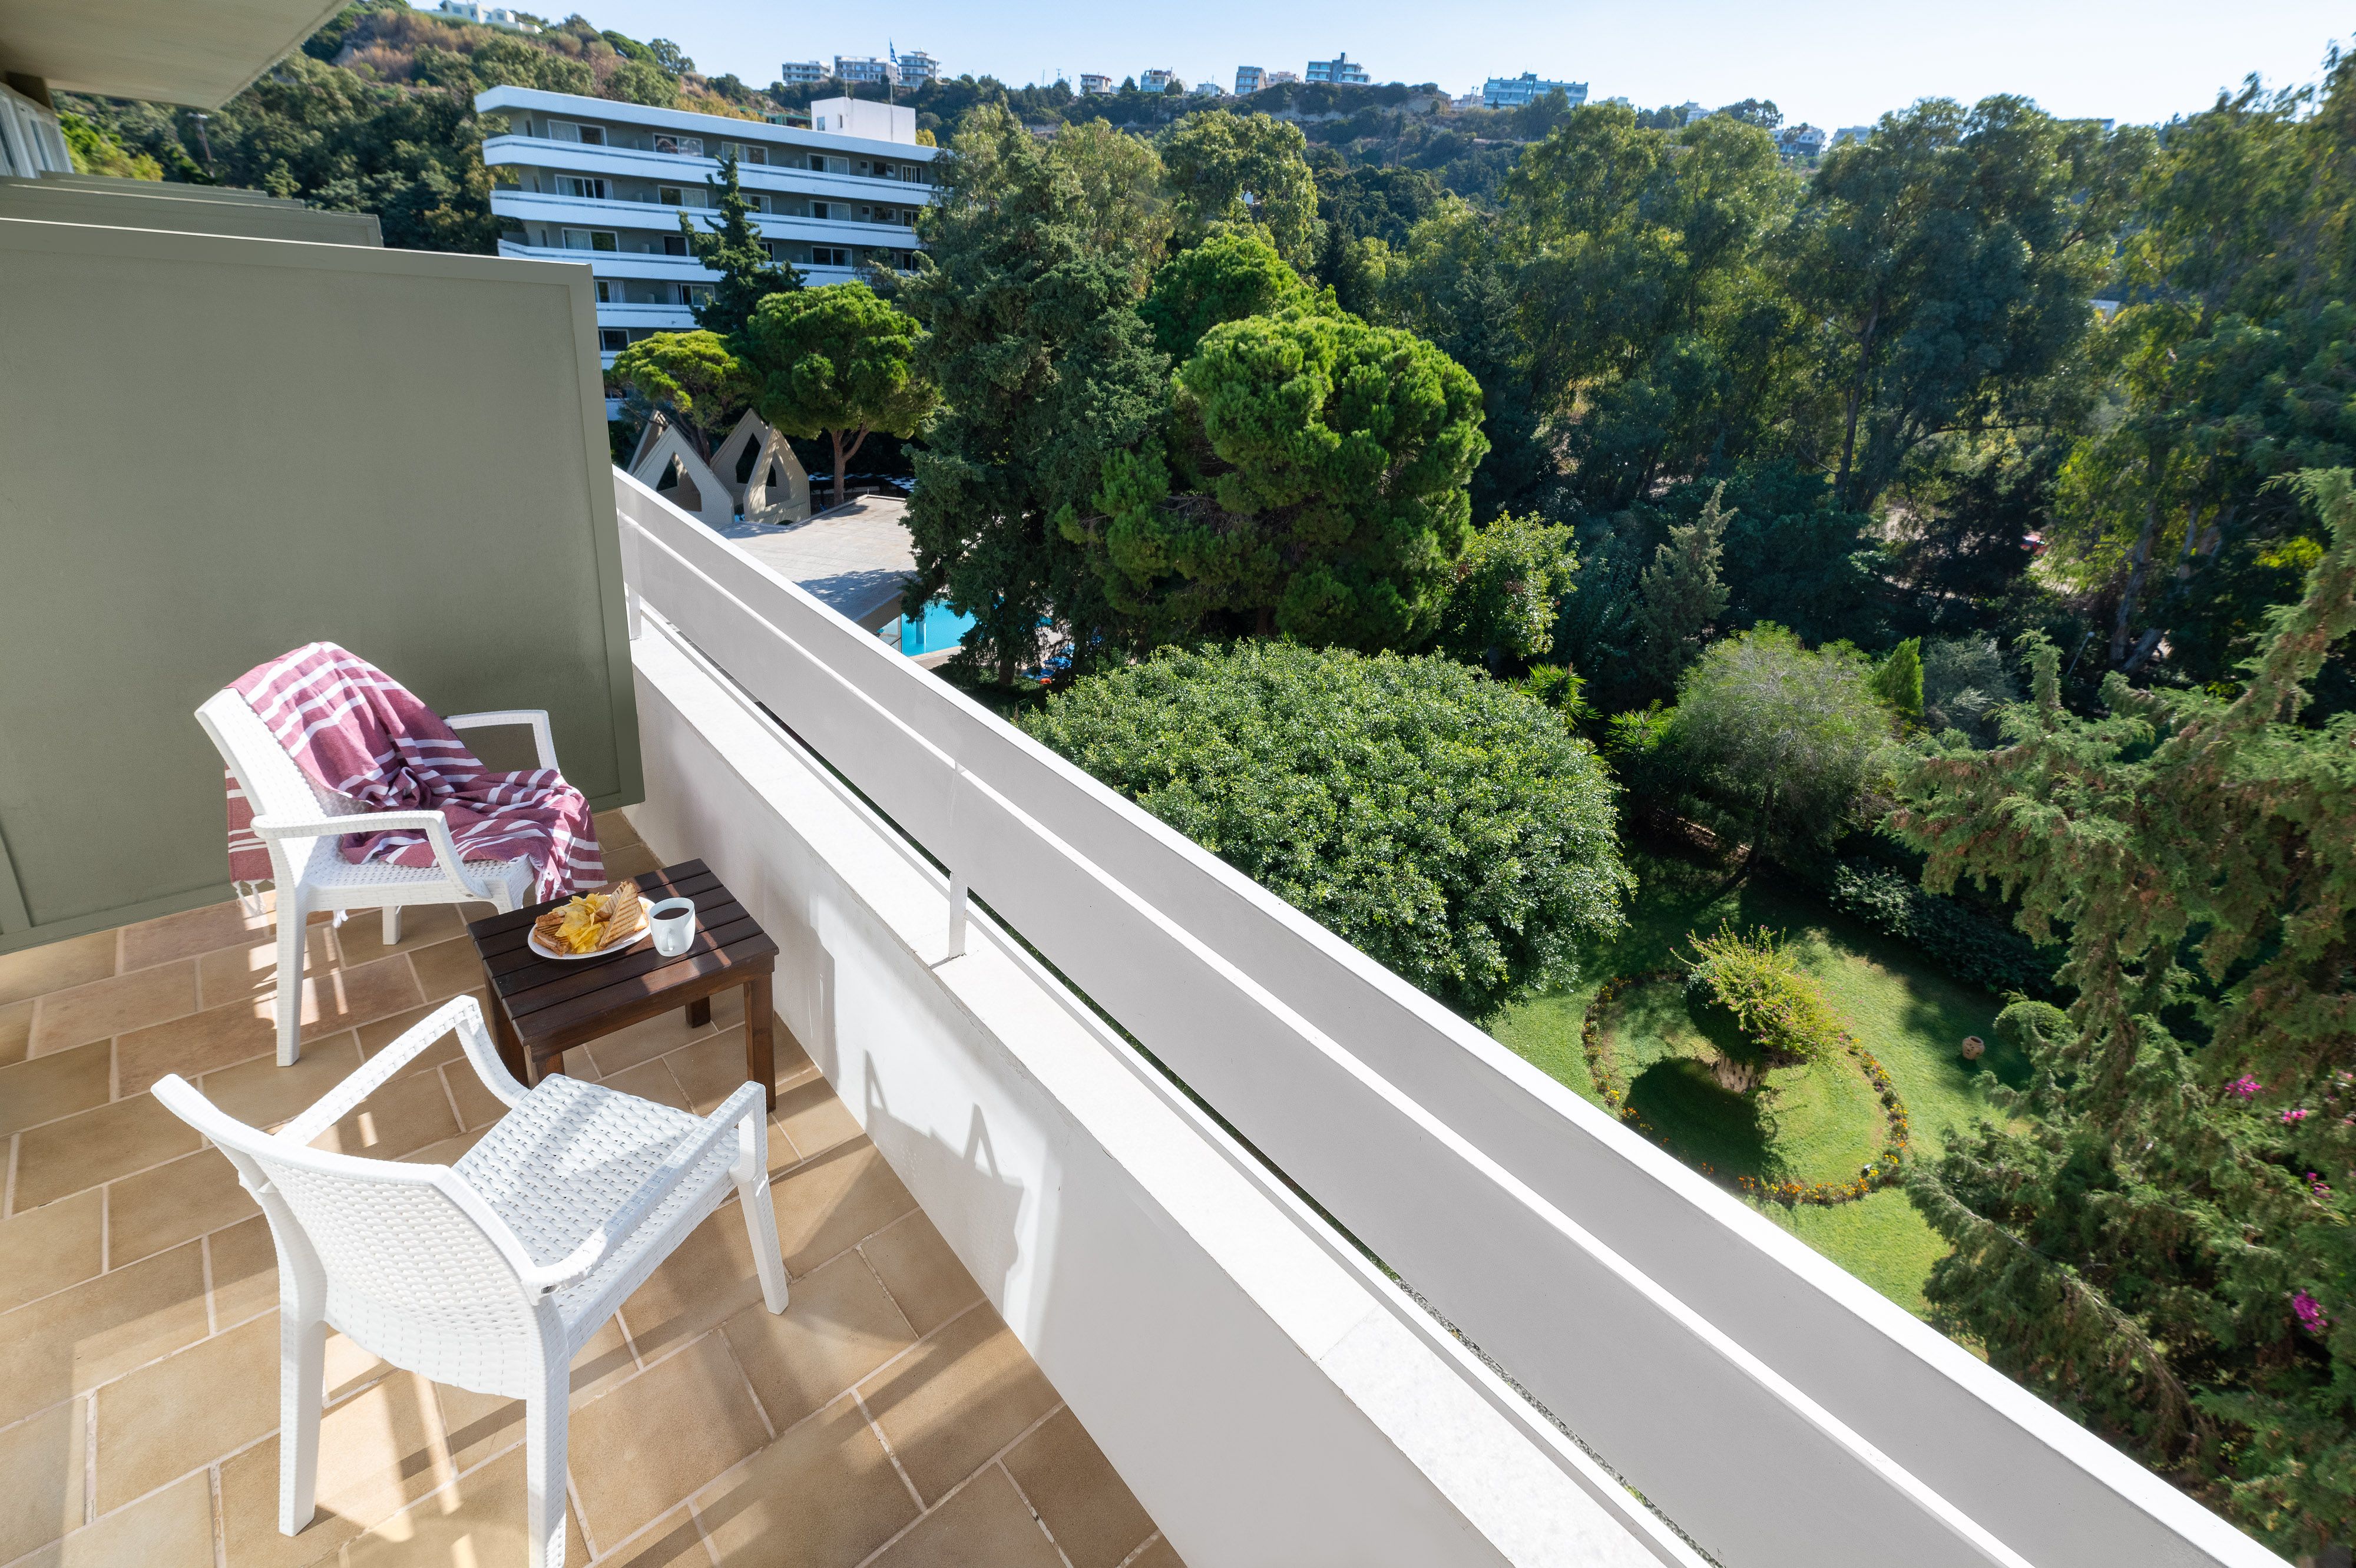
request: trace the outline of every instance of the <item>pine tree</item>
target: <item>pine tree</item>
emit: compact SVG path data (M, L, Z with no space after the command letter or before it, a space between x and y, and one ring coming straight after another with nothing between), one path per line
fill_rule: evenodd
M1673 689L1712 624L1726 608L1730 596L1718 574L1721 539L1733 513L1720 510L1724 483L1717 485L1696 522L1673 526L1639 582L1641 603L1636 618L1636 653L1644 673L1663 692Z
M2102 689L2107 714L2081 719L2061 704L2057 650L2035 634L2023 640L2033 674L2031 701L2002 711L2003 745L1991 751L1931 749L1907 775L1891 826L1929 854L1924 884L1941 892L1968 875L2019 898L2021 927L2040 941L2066 932L2070 958L2060 977L2078 993L2065 1018L2004 1015L2031 1067L2027 1088L1998 1098L2020 1121L1979 1127L1909 1180L1911 1197L1956 1250L1933 1269L1926 1293L1941 1326L1976 1337L1995 1364L2106 1436L2128 1446L2288 1554L2356 1536L2356 1239L2348 1196L2356 1126L2356 714L2304 725L2305 688L2332 645L2356 628L2356 492L2347 470L2308 471L2299 487L2333 537L2297 603L2276 608L2238 695L2197 689L2138 691L2115 672Z
M1919 637L1901 641L1877 666L1871 679L1872 690L1901 718L1919 723L1923 713L1923 671Z
M691 307L700 328L731 338L742 333L759 302L771 295L797 290L804 285L799 273L788 263L775 263L749 220L750 205L742 192L734 156L723 158L718 182L706 182L715 194L720 219L716 228L700 228L689 215L681 213L679 225L692 255L721 275L706 300Z

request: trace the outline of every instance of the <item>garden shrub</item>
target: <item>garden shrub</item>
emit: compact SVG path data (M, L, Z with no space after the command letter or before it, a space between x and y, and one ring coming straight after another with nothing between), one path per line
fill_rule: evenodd
M1612 933L1633 880L1618 853L1613 788L1590 746L1538 701L1451 659L1314 650L1271 640L1217 649L1165 649L1143 663L1084 677L1023 723L1030 733L1442 1002L1471 1018L1574 979L1578 944Z
M2022 935L1947 897L1930 893L1899 873L1861 859L1835 864L1828 895L1833 905L1875 929L1914 945L1959 980L2000 994L2015 993L2049 1000L2062 993L2054 976L2060 956L2057 949L2040 949Z
M1687 979L1688 989L1730 1012L1744 1038L1772 1058L1814 1062L1843 1047L1846 1034L1818 985L1772 932L1762 928L1747 936L1729 929L1694 941L1697 954Z

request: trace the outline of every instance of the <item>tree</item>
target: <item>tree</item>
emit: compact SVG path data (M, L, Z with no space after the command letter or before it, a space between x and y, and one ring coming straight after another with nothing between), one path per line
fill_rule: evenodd
M1115 619L1082 545L1061 532L1054 520L1064 508L1092 506L1107 456L1133 448L1156 427L1166 396L1167 366L1135 309L1156 263L1157 219L1137 184L1107 160L1076 163L1062 153L1063 137L1043 147L1004 107L985 104L969 114L918 228L926 244L925 266L902 284L899 297L927 330L916 368L941 392L941 409L914 458L918 482L909 512L919 589L978 618L963 646L971 663L990 662L1003 683L1037 659L1043 626L1063 631L1082 665L1106 647Z
M691 252L704 266L721 274L707 298L691 307L699 327L728 338L743 333L760 302L770 295L802 288L802 276L790 263L776 263L749 218L752 208L741 190L736 158L732 155L722 160L719 181L708 181L720 216L717 223L705 228L682 211L678 221Z
M1297 270L1315 263L1318 240L1317 188L1304 156L1306 139L1298 126L1261 113L1239 115L1225 109L1191 114L1171 132L1161 151L1171 195L1184 236L1196 239L1220 222L1259 224L1279 253Z
M1638 656L1642 668L1662 691L1674 687L1728 602L1728 593L1718 575L1720 543L1730 517L1719 506L1725 485L1716 486L1700 516L1693 523L1673 526L1640 580L1641 603L1635 617Z
M1999 1101L2019 1121L1981 1126L1910 1179L1910 1197L1955 1249L1933 1269L1926 1290L1936 1321L1979 1342L1996 1366L2185 1485L2285 1554L2317 1552L2356 1533L2356 1236L2344 1174L2356 1154L2356 1083L2348 1020L2356 1011L2356 714L2305 724L2306 690L2330 646L2356 628L2356 492L2345 469L2301 479L2331 539L2296 603L2277 608L2237 691L2137 691L2115 671L2102 688L2107 714L2082 719L2062 706L2058 650L2030 638L2031 701L2001 715L2004 744L1989 751L1932 748L1901 777L1893 829L1927 854L1924 885L1943 891L1967 875L2018 899L2024 931L2069 943L2062 978L2078 992L2063 1020L2042 1015L2019 1034L2032 1069L2027 1089Z
M2094 353L2115 403L2110 417L2079 430L2056 489L2051 527L2056 566L2104 600L2107 662L2134 675L2157 658L2194 682L2225 680L2263 633L2265 608L2296 592L2299 574L2321 549L2293 491L2272 482L2300 469L2356 462L2356 438L2340 414L2347 394L2349 336L2356 331L2356 274L2343 241L2356 176L2347 153L2356 138L2356 57L2336 58L2322 89L2265 93L2254 84L2173 125L2136 189L2138 222L2123 242L2118 312L2095 334Z
M480 160L482 128L471 107L473 86L406 88L373 81L297 51L212 113L203 131L211 154L209 171L197 158L201 150L196 124L167 106L120 100L87 99L60 101L127 148L154 158L177 178L278 191L333 210L376 212L388 247L487 253L496 250L500 223L489 211L489 178Z
M770 295L758 303L742 335L744 360L758 382L755 403L764 421L786 435L830 438L833 460L833 499L838 505L845 499L846 466L873 431L905 437L914 434L932 407L935 390L914 367L922 331L916 320L880 298L864 283L850 282Z
M1935 98L1882 118L1872 137L1826 153L1799 212L1789 274L1793 291L1819 327L1818 372L1839 403L1834 506L1840 510L1869 510L1919 446L1939 435L1990 421L2079 348L2094 317L2090 303L2123 214L2126 170L2146 143L2136 132L2107 138L2095 122L2057 122L2020 98L1993 96L1970 108Z
M1614 931L1633 881L1618 855L1612 789L1589 746L1542 703L1450 659L1359 655L1257 640L1202 651L1165 649L1144 662L1087 677L1024 723L1032 734L1461 1014L1480 1019L1508 1001L1571 981L1580 944Z
M1478 430L1479 388L1461 368L1412 333L1295 310L1214 328L1173 382L1168 442L1109 459L1095 515L1067 518L1066 531L1091 548L1115 605L1171 629L1188 629L1215 613L1239 613L1258 635L1367 649L1417 647L1435 630L1451 563L1463 548L1470 519L1466 483L1485 446Z
M707 329L689 333L656 333L624 349L607 374L649 406L666 414L691 441L701 457L709 460L722 434L760 393L760 381L754 369L737 357L725 338Z
M1793 210L1795 185L1764 131L1719 115L1673 134L1641 130L1628 108L1609 104L1580 107L1547 140L1527 150L1506 182L1504 215L1524 338L1540 405L1553 410L1581 500L1595 510L1618 510L1655 492L1662 482L1724 472L1788 415L1803 364L1797 319L1770 263Z
M1903 639L1875 667L1869 683L1873 691L1901 719L1920 722L1924 712L1924 669L1920 638Z
M1312 303L1312 290L1258 231L1251 229L1221 229L1162 263L1139 312L1154 334L1155 347L1177 363L1190 357L1206 332L1223 323Z
M1569 526L1547 523L1537 517L1504 514L1474 532L1455 564L1439 631L1438 649L1462 660L1484 665L1496 673L1526 666L1553 650L1559 601L1573 589L1579 564Z
M1483 518L1535 503L1554 469L1551 456L1537 438L1541 405L1533 384L1530 352L1520 329L1515 268L1492 217L1452 197L1411 230L1405 248L1395 252L1370 242L1375 302L1367 319L1416 331L1472 373L1483 392L1483 434L1490 445L1471 486L1474 514Z
M1697 806L1719 814L1730 832L1747 836L1748 850L1729 878L1730 885L1750 874L1763 854L1786 861L1828 845L1854 819L1891 729L1887 713L1869 687L1868 664L1855 650L1837 646L1811 651L1785 628L1768 624L1710 645L1679 682L1676 708L1666 742L1670 771L1683 777Z
M1965 735L1971 744L1981 746L1993 743L1997 733L1993 720L1996 711L2019 700L2018 684L2006 668L1995 640L1987 638L1939 639L1924 645L1922 651L1922 720L1934 736L1954 730Z

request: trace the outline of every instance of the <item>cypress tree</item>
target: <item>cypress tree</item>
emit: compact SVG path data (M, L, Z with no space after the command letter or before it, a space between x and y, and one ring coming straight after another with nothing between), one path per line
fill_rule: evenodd
M741 190L736 159L732 156L722 161L720 181L707 183L715 193L720 220L715 229L701 229L685 212L679 223L691 254L722 275L706 301L691 307L700 328L729 338L742 333L761 299L774 294L794 291L804 286L800 274L788 263L775 263L749 220L750 206Z
M1695 523L1673 526L1640 580L1641 604L1636 616L1636 652L1644 673L1662 691L1670 690L1698 650L1701 640L1729 602L1729 594L1719 575L1720 543L1728 522L1734 514L1721 510L1724 483L1718 484Z

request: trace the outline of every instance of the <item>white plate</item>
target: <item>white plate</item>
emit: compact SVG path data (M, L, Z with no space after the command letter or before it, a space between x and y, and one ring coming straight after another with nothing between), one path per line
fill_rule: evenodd
M651 937L651 929L642 930L638 937L629 941L585 953L576 953L553 950L542 944L535 929L528 933L528 947L536 954L543 958L559 961L578 961L610 957L631 950Z

